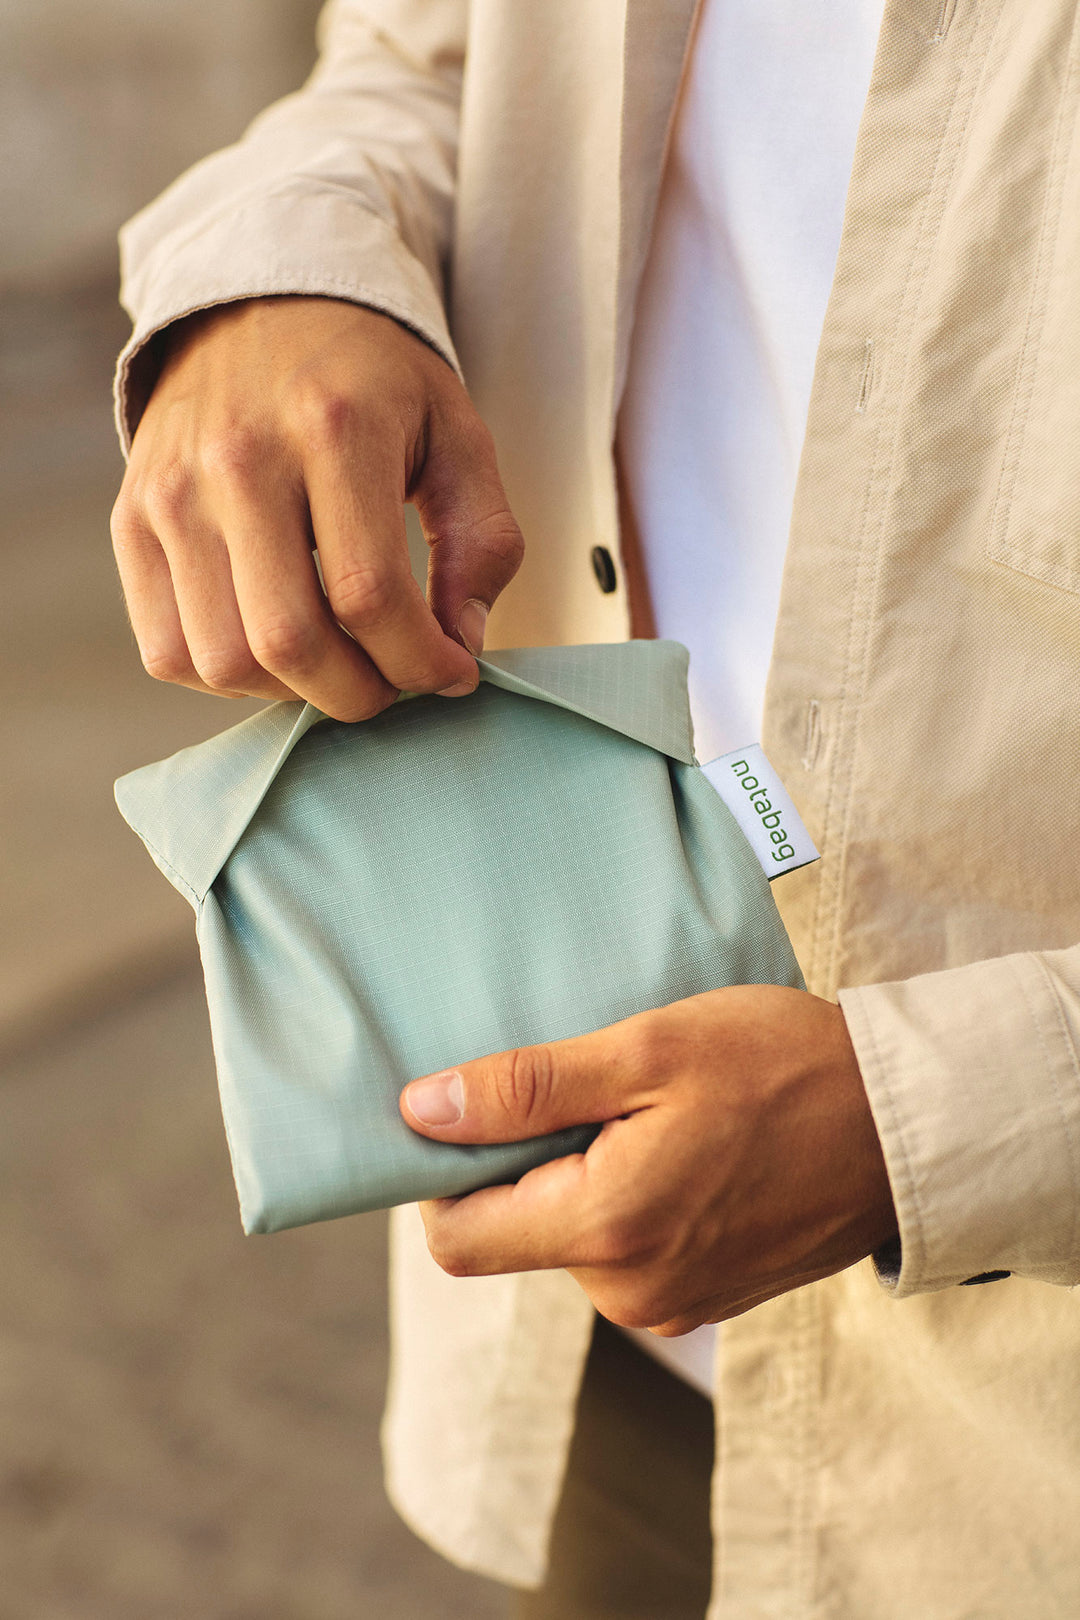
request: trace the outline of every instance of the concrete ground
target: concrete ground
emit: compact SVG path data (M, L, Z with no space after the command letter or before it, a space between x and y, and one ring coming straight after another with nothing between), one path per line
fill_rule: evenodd
M222 1133L189 914L119 819L110 799L113 776L230 724L237 707L153 684L140 672L112 574L106 515L120 473L106 398L109 361L125 330L108 293L0 305L0 706L4 727L0 1029L0 1620L493 1620L507 1609L503 1589L448 1567L401 1527L381 1494L377 1434L385 1370L384 1219L369 1216L255 1240L241 1236Z

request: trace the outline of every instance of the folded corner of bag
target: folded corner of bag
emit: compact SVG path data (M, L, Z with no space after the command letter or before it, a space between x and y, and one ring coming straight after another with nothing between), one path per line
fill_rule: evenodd
M121 815L142 841L159 869L197 910L242 835L278 772L299 739L325 716L311 705L299 702L278 702L212 738L122 776L114 785L114 797Z

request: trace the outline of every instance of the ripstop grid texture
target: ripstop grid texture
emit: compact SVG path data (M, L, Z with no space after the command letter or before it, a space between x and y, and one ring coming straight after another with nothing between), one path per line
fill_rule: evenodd
M584 1147L592 1128L508 1147L463 1147L432 1143L411 1133L398 1116L397 1097L407 1080L487 1053L582 1033L691 994L735 982L803 983L764 876L725 806L699 771L580 715L485 683L467 700L412 699L357 727L323 721L296 743L205 900L199 928L226 1124L246 1231L265 1231L513 1179L554 1154Z

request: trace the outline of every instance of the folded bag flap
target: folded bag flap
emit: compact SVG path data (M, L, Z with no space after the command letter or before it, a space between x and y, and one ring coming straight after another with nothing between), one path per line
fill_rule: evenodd
M125 820L140 837L160 870L194 906L200 905L294 747L310 728L328 717L309 703L278 702L217 736L122 777L115 785L116 802ZM688 654L680 644L668 641L634 641L610 644L517 649L494 652L478 661L481 679L509 691L575 712L686 764L695 763L686 682Z

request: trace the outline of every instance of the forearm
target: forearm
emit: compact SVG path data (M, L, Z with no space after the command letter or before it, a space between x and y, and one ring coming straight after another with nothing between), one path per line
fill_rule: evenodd
M451 227L466 6L459 0L437 0L425 6L422 25L410 21L407 50L398 35L404 3L336 1L321 19L321 59L306 87L262 113L239 143L200 162L126 226L122 233L123 299L136 327L120 361L117 383L118 425L126 448L155 381L158 359L152 336L193 310L250 297L289 293L321 294L367 304L404 322L456 365L442 304L441 274Z

